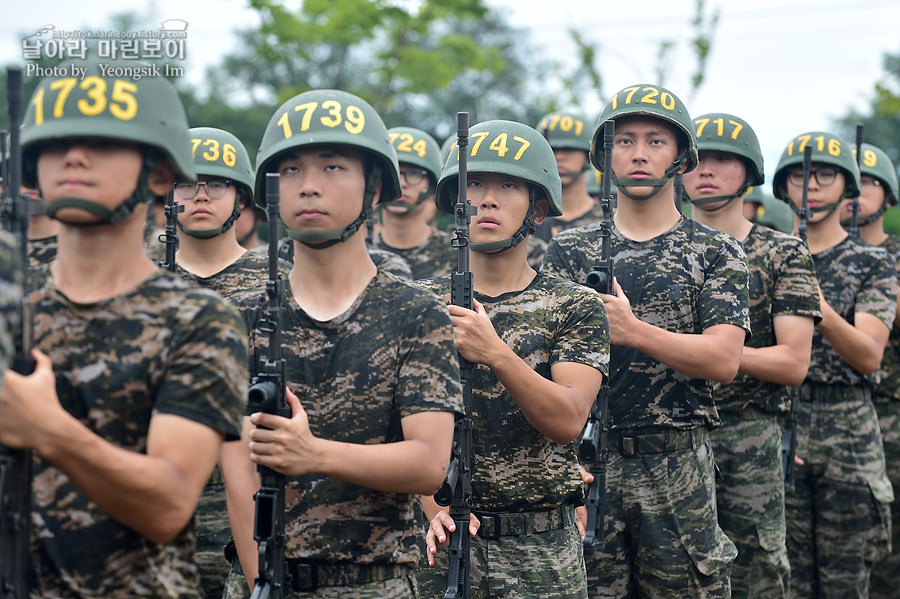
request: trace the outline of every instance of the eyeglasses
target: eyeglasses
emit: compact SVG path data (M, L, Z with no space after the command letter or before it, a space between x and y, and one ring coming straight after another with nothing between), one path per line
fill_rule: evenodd
M861 185L866 186L881 186L881 181L872 177L863 176L861 179Z
M201 185L204 187L205 193L210 199L218 199L224 196L229 186L234 184L233 180L221 179L213 179L206 181L202 181L195 183L176 183L174 189L177 196L182 199L191 199L195 197Z
M416 169L400 169L400 176L405 179L408 185L417 185L422 182L426 175L428 174L426 170L422 169Z
M815 181L822 186L829 186L834 183L839 170L835 168L826 167L819 168L810 172L810 176L815 178ZM788 175L788 180L792 185L799 186L803 186L803 173L802 169L790 171Z

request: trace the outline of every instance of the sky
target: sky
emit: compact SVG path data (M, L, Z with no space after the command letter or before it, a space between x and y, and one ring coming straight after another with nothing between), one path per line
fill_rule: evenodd
M636 83L662 84L684 101L692 115L714 112L734 113L750 123L760 140L768 174L772 175L784 145L796 135L808 131L830 129L834 120L853 109L867 114L875 83L886 80L882 62L885 53L900 54L900 2L893 0L705 0L705 14L720 13L703 85L692 95L690 81L697 64L689 44L697 0L556 0L486 0L542 54L563 62L574 54L568 31L577 30L585 40L599 46L597 65L604 78L604 88L581 103L595 117L613 92ZM238 44L232 31L254 26L259 21L245 0L154 0L139 3L120 0L92 0L88 3L37 0L18 4L0 23L0 62L23 61L22 38L45 25L53 25L57 31L107 27L112 16L130 10L164 19L178 18L188 22L185 62L186 76L201 79L206 66L217 63ZM664 81L656 81L657 51L663 40L673 44ZM395 0L401 5L414 5L417 0Z

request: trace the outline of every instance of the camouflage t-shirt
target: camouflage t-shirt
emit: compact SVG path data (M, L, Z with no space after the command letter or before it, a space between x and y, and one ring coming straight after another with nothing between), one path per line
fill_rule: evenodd
M395 248L384 242L378 234L373 235L373 247L393 253L403 258L410 265L413 280L439 276L452 272L458 264L458 251L450 245L451 234L433 228L431 233L427 239L417 247L404 249Z
M154 262L158 262L164 259L166 254L165 229L157 227L148 223L145 227L144 232L144 242L145 250L149 258Z
M885 351L879 374L879 381L873 393L873 400L880 401L900 400L900 326L893 322L891 332ZM900 275L900 237L888 235L887 239L879 246L887 251L897 263L898 278Z
M322 438L357 444L391 443L402 440L401 418L425 411L462 412L457 356L448 311L438 297L380 270L346 312L326 322L312 320L296 303L289 285L285 285L282 316L282 348L289 388L297 395L307 413L312 434ZM418 567L424 554L423 523L416 516L418 496L377 491L317 473L289 478L285 496L286 506L287 557L357 563L393 563ZM256 322L268 305L265 296L255 293L238 300L246 322ZM250 335L255 365L267 354L268 336L256 329Z
M475 366L472 376L473 462L472 484L475 508L483 511L500 512L552 509L568 502L582 500L582 483L574 444L559 445L532 426L508 391L487 366L480 364ZM540 272L525 289L492 298L476 292L475 299L482 304L500 338L529 366L545 378L551 379L550 369L555 363L568 362L586 364L608 375L609 351L609 333L604 305L594 291ZM450 294L450 276L445 276L416 283L443 296Z
M20 334L20 311L22 306L23 284L22 258L16 238L5 230L0 230L0 388L2 388L2 375L10 365L15 349L14 335Z
M709 327L722 324L734 325L749 331L748 268L744 251L735 238L683 217L670 230L650 240L639 242L627 239L614 226L610 242L615 276L629 299L634 314L639 320L675 333L700 334ZM641 429L688 428L697 426L716 427L720 422L712 397L712 385L706 380L691 378L632 348L612 345L609 412L613 427L631 430ZM551 241L544 262L544 271L582 284L600 257L600 224L594 224L561 233Z
M888 327L892 327L895 312L898 286L896 260L882 249L848 237L835 246L813 256L817 276L825 301L845 320L852 324L856 313L866 313L874 315ZM853 385L867 384L866 378L843 360L817 327L813 339L811 361L806 380L817 383Z
M817 322L821 318L818 295L818 286L812 257L806 245L799 239L760 225L754 224L743 244L750 268L750 313L752 336L746 339L745 346L758 348L776 345L773 317L781 315L810 316ZM740 410L750 403L770 412L785 412L790 405L786 386L765 381L739 373L729 385L716 385L715 396L719 410Z
M603 217L602 207L599 201L595 201L587 212L571 220L565 220L559 217L547 217L541 225L536 228L535 236L548 243L552 237L566 230L580 227L600 222Z
M58 396L64 409L105 440L130 451L145 453L149 423L155 412L180 416L220 431L227 440L238 439L248 383L247 332L235 308L213 293L161 270L127 293L92 304L74 304L50 282L29 297L35 305L34 344L52 359ZM32 539L38 583L31 596L38 597L102 596L107 597L198 597L195 559L193 523L169 543L154 543L104 513L75 487L66 474L36 454L33 490Z
M257 288L263 288L268 278L268 249L266 245L266 253L246 251L236 260L217 273L208 277L200 277L186 270L176 263L176 274L199 285L213 290L223 297L230 300L235 296ZM292 266L286 261L279 259L279 272L286 281Z
M29 239L28 244L29 268L39 268L41 265L48 264L56 258L58 246L58 235L53 235L48 237L36 239Z

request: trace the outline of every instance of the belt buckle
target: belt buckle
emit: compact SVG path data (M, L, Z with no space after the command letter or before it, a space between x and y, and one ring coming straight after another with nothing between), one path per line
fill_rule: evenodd
M637 454L637 441L636 437L632 436L620 436L621 448L621 452L623 456L633 456Z
M291 575L290 586L295 592L308 591L312 591L318 589L318 567L316 563L297 561L291 561Z

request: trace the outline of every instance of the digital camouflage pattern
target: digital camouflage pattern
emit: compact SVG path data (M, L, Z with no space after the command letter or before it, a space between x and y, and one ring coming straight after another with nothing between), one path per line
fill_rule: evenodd
M586 579L581 536L575 525L555 530L518 536L505 536L490 540L477 536L470 538L471 569L470 599L489 599L499 597L514 597L518 599L586 599ZM426 567L416 572L421 599L442 599L447 589L449 560L448 550L438 550L433 568Z
M225 558L224 548L232 538L228 517L225 488L221 473L217 465L198 500L195 517L197 544L196 559L201 578L201 584L206 597L221 597L224 589L224 582L232 564ZM177 265L175 271L178 276L216 292L224 298L229 299L253 289L264 289L268 274L268 254L247 251L234 262L212 276L200 277ZM282 261L279 267L280 275L286 279L290 271L290 264Z
M540 270L543 259L547 249L547 243L533 235L529 235L526 239L528 249L527 256L527 262L534 270Z
M417 247L403 249L390 246L382 240L379 234L373 235L372 245L376 248L390 252L403 258L410 266L413 280L423 279L448 274L455 270L458 260L458 251L450 245L452 236L448 233L433 228L427 239Z
M723 425L710 433L718 474L716 481L716 497L719 524L738 549L738 555L731 568L732 599L785 599L789 583L789 567L785 540L784 481L781 453L781 429L775 416L790 408L786 387L739 373L729 385L716 385L715 398ZM754 225L743 243L750 269L750 317L753 336L745 340L745 346L767 348L776 344L773 318L780 315L806 316L818 320L820 316L818 289L811 253L801 240L759 225Z
M584 497L574 444L557 444L531 426L511 395L486 365L476 365L471 378L473 431L472 436L473 466L471 480L474 499L473 511L490 513L543 511L565 505L583 504ZM609 334L605 309L598 295L591 290L540 272L525 289L490 298L476 291L475 299L482 304L500 338L531 368L549 380L553 363L570 362L583 364L608 374ZM581 541L574 524L564 528L528 535L472 540L472 556L479 569L473 569L473 597L505 596L501 588L523 597L585 597ZM446 551L441 551L443 564L418 574L423 587L446 591L447 571ZM446 276L417 283L441 296L450 297L450 276Z
M417 599L427 596L419 593L415 572L402 577L367 583L347 586L325 586L309 592L294 592L292 588L288 587L283 595L284 599ZM223 599L249 599L251 595L243 573L231 571L228 576ZM443 596L443 589L440 596Z
M299 307L288 284L284 289L282 320L283 347L289 388L297 395L309 417L310 430L318 437L352 443L388 443L402 440L401 418L425 411L462 411L457 356L448 311L437 297L381 270L346 312L326 322L314 321ZM333 562L419 566L424 553L423 523L417 496L380 492L319 474L289 477L285 495L287 557ZM237 300L247 323L255 323L268 304L264 293L255 292ZM251 331L252 364L265 355L269 337L257 330Z
M20 325L23 289L23 277L22 260L16 237L4 230L0 230L0 387L2 387L2 374L9 367L15 351L14 337L20 329Z
M535 236L545 242L549 242L552 237L563 231L600 222L603 217L602 208L599 202L595 201L586 213L571 220L565 220L560 217L547 217L542 224L535 228Z
M673 444L662 451L623 456L617 441L611 437L607 480L604 546L585 557L590 598L625 597L634 592L647 597L728 597L730 566L737 552L717 522L712 451L706 430L720 425L709 382L682 375L649 356L625 346L611 346L609 415L613 431L673 439ZM699 334L711 325L728 324L749 330L748 267L743 249L734 238L682 217L669 231L642 243L627 239L613 226L610 245L616 276L638 319L674 333ZM600 256L599 223L561 233L550 241L543 270L583 284Z
M876 413L865 386L805 385L800 388L802 395L797 416L797 456L805 461L804 465L795 467L796 492L786 495L787 546L791 570L791 597L868 597L869 576L872 565L887 556L890 550L890 504L894 497L886 472L882 440Z
M154 413L177 415L213 428L229 440L238 439L248 383L247 332L234 308L214 294L160 270L130 292L92 304L73 304L50 282L30 297L35 305L34 344L52 359L60 403L67 411L104 439L130 451L145 452L149 422ZM111 597L161 596L198 597L198 579L194 553L194 527L190 524L170 543L155 544L112 519L81 494L62 471L35 455L32 551L38 580L32 598L79 595Z
M165 239L165 230L149 224L144 228L144 244L145 250L148 256L152 261L157 263L161 261L165 258L166 250L166 245L163 240Z
M854 323L854 313L862 312L874 315L891 328L894 320L898 288L896 262L885 250L848 237L835 246L813 256L817 277L825 299L834 310L847 322ZM817 328L814 334L811 359L807 380L817 383L849 385L864 385L870 382L841 358L830 343Z
M811 253L801 239L755 224L742 244L750 267L750 317L752 336L745 340L745 346L759 348L776 345L773 318L780 315L807 316L818 321L821 317L816 276ZM717 385L715 389L716 404L719 411L739 411L750 403L769 413L787 412L790 406L786 386L767 382L739 373L729 385Z
M472 484L475 510L491 512L512 512L543 510L583 500L581 480L574 445L558 445L530 424L513 398L487 366L478 364L472 374L473 463ZM551 365L561 362L573 362L588 365L608 375L609 351L609 334L605 310L599 296L592 290L539 273L524 290L491 297L475 292L475 299L482 304L500 338L526 363L545 378L550 379ZM450 276L419 281L419 285L440 295L450 297Z
M786 497L787 546L791 569L792 595L800 597L812 596L816 593L867 597L870 571L873 563L887 556L890 550L890 504L894 497L886 472L883 444L877 416L870 397L870 382L841 358L827 339L817 329L813 337L812 358L806 381L800 388L801 399L797 417L797 454L806 464L795 467L796 491ZM847 321L852 323L857 312L872 314L890 327L894 320L897 292L896 261L884 250L848 237L837 245L813 256L817 274L825 301Z
M744 251L734 238L682 217L675 226L664 234L644 242L628 240L613 226L610 243L616 278L630 301L635 316L642 321L676 333L699 334L708 327L719 324L730 324L749 330L748 303L748 268ZM613 427L627 430L668 428L715 427L720 423L713 401L711 384L676 372L651 357L630 348L613 345L611 349L610 372L610 418ZM582 284L600 256L600 224L595 224L563 232L551 240L542 270Z
M55 235L38 239L28 239L29 268L38 268L42 265L48 264L56 258L58 245L58 237Z
M888 477L892 484L895 498L891 505L892 533L892 552L886 559L874 565L871 574L870 599L892 599L900 586L900 400L900 369L900 328L894 321L882 362L878 384L874 387L872 395L881 428ZM880 246L896 259L900 258L900 237L889 235ZM898 263L898 276L900 276L900 263Z
M388 272L404 280L413 280L412 268L408 262L402 257L392 252L375 247L367 246L367 250L372 261L380 271ZM292 265L294 248L293 241L289 237L281 240L279 247L279 257ZM259 248L251 251L259 251L267 255L267 248Z
M781 427L775 415L763 412L754 404L750 404L742 411L721 410L722 426L710 432L715 461L718 472L716 479L716 500L719 525L739 551L731 569L731 599L786 599L790 581L790 570L787 556L784 503L784 476L782 464Z

